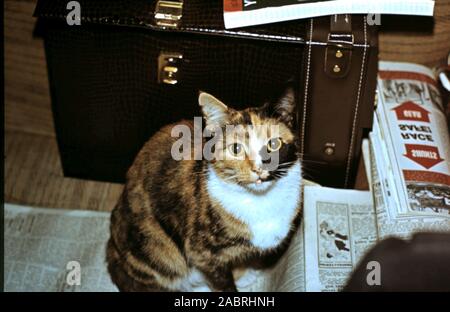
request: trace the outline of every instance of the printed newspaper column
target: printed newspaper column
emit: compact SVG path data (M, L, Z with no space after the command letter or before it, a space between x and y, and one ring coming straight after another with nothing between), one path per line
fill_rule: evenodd
M371 246L377 241L377 234L375 218L375 212L373 206L371 193L366 191L344 190L314 186L306 186L304 190L304 218L305 274L305 285L306 291L321 291L326 292L342 290L353 269Z
M378 114L375 114L373 122L373 129L370 135L370 140L373 151L375 165L380 182L380 189L383 194L386 209L384 212L380 211L378 206L376 207L377 211L377 218L386 218L389 220L396 219L401 211L400 207L401 199L398 190L402 187L401 185L402 181L396 180L393 165L394 161L390 157L387 146L388 139L387 141L385 131L386 127L381 127Z

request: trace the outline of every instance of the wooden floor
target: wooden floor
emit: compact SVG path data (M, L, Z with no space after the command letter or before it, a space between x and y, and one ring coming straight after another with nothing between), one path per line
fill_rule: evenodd
M43 43L41 39L32 37L35 20L32 16L36 1L14 1L8 0L4 2L5 14L4 30L5 38L5 179L4 192L5 202L42 207L99 210L108 211L112 209L122 190L122 185L67 178L63 175L57 147L51 112L47 73Z
M42 40L32 36L35 20L32 16L36 1L32 0L6 0L4 4L5 64L5 188L4 193L6 202L36 206L75 209L111 210L122 190L122 185L81 180L64 177L62 171L57 148L51 112L45 57ZM441 63L450 49L450 0L438 0L436 6L436 22L434 35L420 34L416 36L402 33L380 34L380 56L384 59L413 61L429 65ZM361 164L356 188L367 189L367 183Z
M107 211L112 209L122 189L122 185L67 178L63 177L55 138L42 135L15 131L7 131L5 143L6 156L5 167L5 198L6 202L23 204L35 206L80 209L103 210Z

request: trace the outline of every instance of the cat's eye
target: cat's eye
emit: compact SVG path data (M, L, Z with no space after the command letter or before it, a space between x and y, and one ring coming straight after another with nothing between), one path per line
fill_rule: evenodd
M228 146L228 148L231 154L236 157L239 156L241 156L244 152L244 148L242 144L238 143L233 143Z
M267 144L267 148L269 152L273 152L277 151L281 148L282 144L283 144L281 139L279 138L273 138L272 140L271 138Z

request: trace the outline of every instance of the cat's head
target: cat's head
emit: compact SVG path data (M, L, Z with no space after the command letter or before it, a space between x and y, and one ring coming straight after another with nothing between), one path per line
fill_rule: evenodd
M199 101L207 128L214 132L220 130L222 135L217 136L213 151L214 156L211 161L211 166L219 177L227 182L239 184L254 189L265 189L287 174L291 168L299 162L299 141L294 126L294 120L296 103L294 90L289 86L277 100L266 102L263 106L249 108L242 110L235 110L208 93L200 92Z

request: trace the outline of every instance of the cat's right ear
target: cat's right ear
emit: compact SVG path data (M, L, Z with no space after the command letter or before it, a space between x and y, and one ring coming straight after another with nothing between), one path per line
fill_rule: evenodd
M222 102L213 96L205 92L200 91L199 96L199 104L201 108L204 117L206 121L207 126L220 127L224 125L228 122L229 112L229 108Z

